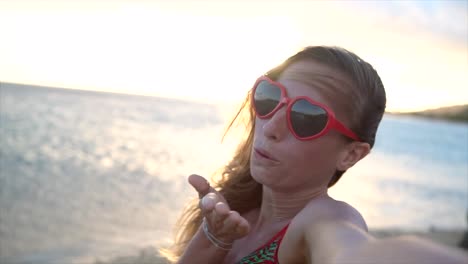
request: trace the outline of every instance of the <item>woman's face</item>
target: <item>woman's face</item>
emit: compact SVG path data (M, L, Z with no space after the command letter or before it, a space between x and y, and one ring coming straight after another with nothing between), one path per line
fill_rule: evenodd
M322 188L326 188L337 167L336 165L340 155L347 143L346 139L341 135L333 130L321 137L307 141L298 140L289 130L287 122L286 106L282 106L271 118L265 119L256 118L255 123L254 139L251 160L251 174L256 181L278 191L295 191L306 190L315 191ZM349 127L349 124L338 107L345 98L340 98L340 92L347 80L336 72L320 64L308 61L294 63L286 68L277 81L285 86L288 97L306 96L326 105L334 111L338 119Z

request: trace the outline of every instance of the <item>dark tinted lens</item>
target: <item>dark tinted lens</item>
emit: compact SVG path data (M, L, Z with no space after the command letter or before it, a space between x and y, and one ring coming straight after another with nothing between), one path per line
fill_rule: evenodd
M326 111L322 108L316 105L311 104L310 102L304 99L300 99L293 104L290 115L292 127L296 134L300 137L309 137L317 134L321 132L325 127L327 123L328 119Z
M280 88L272 84L267 81L261 81L257 86L254 96L254 103L256 111L259 116L264 116L272 112L279 103L281 96L281 92Z

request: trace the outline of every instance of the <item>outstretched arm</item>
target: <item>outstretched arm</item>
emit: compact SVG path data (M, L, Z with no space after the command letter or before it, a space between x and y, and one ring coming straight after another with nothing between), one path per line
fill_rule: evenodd
M373 237L366 232L351 223L342 221L319 223L311 225L306 232L306 248L308 263L332 263L336 264L363 263L453 263L468 264L468 254L460 250L439 245L429 241L410 236L405 236L382 239L377 239Z

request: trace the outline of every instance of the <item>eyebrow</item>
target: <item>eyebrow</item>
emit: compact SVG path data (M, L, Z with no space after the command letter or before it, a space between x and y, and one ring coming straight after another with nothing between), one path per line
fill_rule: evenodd
M317 77L317 81L320 79L330 80L333 82L337 82L343 85L347 86L351 86L351 84L349 81L342 78L338 78L334 76L326 74L317 73L313 73L304 71L297 71L293 72L286 72L286 74L282 73L284 74L280 75L284 78L291 78L297 81L304 82L311 79L316 79L314 78L303 78L306 77ZM323 82L322 83L328 84L329 83L321 81ZM297 77L301 79L296 79Z
M352 86L348 81L325 74L300 71L301 72L288 72L280 77L286 79L294 80L313 87L319 88L328 99L333 99L333 93L342 93L346 95L354 97L352 92L346 92L348 91L352 91ZM341 87L346 88L342 89Z
M324 99L328 101L334 109L336 114L338 114L337 112L343 111L343 113L350 112L354 109L359 109L359 105L362 103L361 99L350 81L327 74L314 73L303 71L295 71L291 72L287 72L279 77L281 78L288 79L300 82L307 85L318 88ZM336 102L336 95L342 94L340 102ZM343 100L347 100L346 104Z

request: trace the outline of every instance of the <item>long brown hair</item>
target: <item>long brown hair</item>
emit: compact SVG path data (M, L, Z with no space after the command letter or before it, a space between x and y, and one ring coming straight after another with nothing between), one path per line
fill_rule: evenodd
M276 80L287 67L296 62L305 60L312 61L325 65L345 75L352 83L352 91L359 100L359 105L354 102L346 102L352 105L353 113L351 128L363 141L368 143L373 147L378 126L385 110L386 96L382 81L373 67L353 53L342 48L336 47L315 46L306 48L289 58L282 64L266 73L271 79ZM246 124L246 137L239 145L232 159L221 171L220 175L215 181L214 186L225 198L231 209L242 214L261 206L262 192L262 186L253 179L250 173L250 158L253 141L255 122L255 115L250 103L250 91L242 106L229 125L228 130L232 127L234 123L243 117L247 117ZM176 225L177 231L174 244L170 250L163 251L165 256L175 260L182 255L187 245L199 228L202 218L197 199L192 202L184 211ZM337 170L327 186L331 187L338 181L344 172Z

